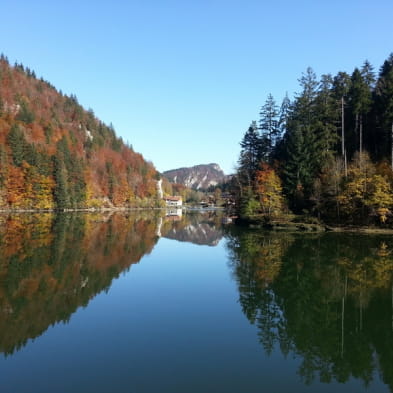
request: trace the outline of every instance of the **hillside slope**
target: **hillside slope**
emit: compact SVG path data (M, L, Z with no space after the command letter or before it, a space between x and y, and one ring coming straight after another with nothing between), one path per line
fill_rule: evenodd
M20 65L11 66L5 57L1 55L0 62L0 209L53 209L107 207L124 207L142 205L150 205L156 202L156 182L157 172L151 163L146 162L143 157L124 144L116 135L112 126L108 126L96 118L92 110L85 111L75 97L64 95L43 79L37 79L33 71Z
M174 183L178 183L190 188L197 190L205 190L212 186L222 183L226 178L224 173L218 164L213 163L209 164L197 165L192 167L175 169L163 172L163 176L164 176L170 181Z

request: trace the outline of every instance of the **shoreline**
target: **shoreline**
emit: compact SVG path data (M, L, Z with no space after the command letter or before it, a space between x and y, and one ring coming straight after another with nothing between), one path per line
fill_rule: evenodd
M375 234L393 234L393 228L385 228L370 226L354 226L348 225L338 226L321 223L310 223L299 221L300 222L284 221L274 221L267 223L255 220L256 221L240 219L240 220L235 221L235 225L252 229L257 230L276 232L308 233L327 233L331 232L338 233L352 233Z
M163 210L167 208L155 207L120 207L116 208L114 207L112 208L91 208L69 209L0 209L0 214L21 213L55 213L53 214L61 213L80 212L91 213L110 212L114 212L118 211L120 212L125 211L148 210Z
M127 211L148 210L170 210L175 207L169 206L165 206L163 207L113 207L91 208L81 208L59 209L0 209L0 214L21 213L57 213L80 212L94 213L105 212ZM220 207L212 207L204 208L184 205L177 208L183 211L197 212L212 211L224 211L224 208Z
M233 222L233 225L250 229L274 232L310 233L326 233L330 232L339 233L384 234L386 235L393 234L393 228L381 228L370 226L337 226L320 223L295 222L287 221L274 221L270 223L266 223L255 220L239 219ZM59 210L55 209L0 209L0 215L21 214L53 214L76 213L108 213L125 212L148 211L164 211L170 209L170 207L106 207L104 208L91 208L69 209L63 209ZM223 211L223 208L203 208L187 206L182 206L181 210L190 212L202 212Z

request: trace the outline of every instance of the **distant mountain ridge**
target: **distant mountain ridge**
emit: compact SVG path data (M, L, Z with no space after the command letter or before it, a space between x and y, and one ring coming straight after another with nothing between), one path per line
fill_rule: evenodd
M190 167L185 167L166 171L162 173L168 180L174 183L182 184L189 188L197 190L205 190L212 186L215 186L225 181L227 177L222 170L218 164L214 163L204 164L197 165Z

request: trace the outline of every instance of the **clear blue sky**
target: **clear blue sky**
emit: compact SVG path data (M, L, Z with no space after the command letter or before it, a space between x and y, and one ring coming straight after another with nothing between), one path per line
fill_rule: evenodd
M232 172L239 154L239 142L252 120L257 120L260 107L271 92L279 104L287 90L290 97L299 89L297 80L309 65L319 76L324 73L351 72L367 59L378 69L393 50L393 0L309 0L242 1L220 0L136 0L94 0L1 0L0 49L12 62L20 61L67 94L75 94L84 107L93 109L98 118L107 123L112 122L118 135L129 142L161 171L203 163L217 162L228 173Z

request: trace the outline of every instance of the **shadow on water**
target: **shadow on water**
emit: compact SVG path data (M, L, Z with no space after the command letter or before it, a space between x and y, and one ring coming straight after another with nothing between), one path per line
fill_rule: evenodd
M227 235L227 245L230 255L230 266L238 287L241 307L248 320L258 328L259 341L268 355L277 347L285 355L292 355L302 360L298 372L304 383L308 385L315 381L326 383L335 381L344 383L353 378L362 380L365 386L369 385L376 373L380 374L383 381L393 390L393 241L392 237L337 234L311 235L276 234L247 231L233 231Z

